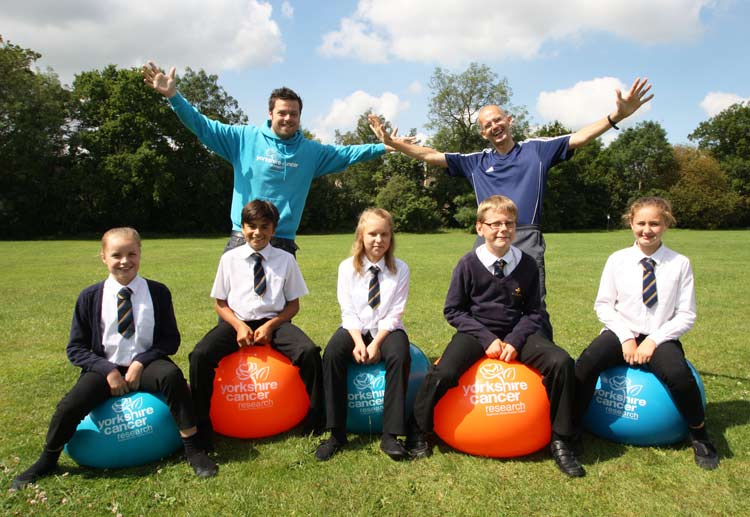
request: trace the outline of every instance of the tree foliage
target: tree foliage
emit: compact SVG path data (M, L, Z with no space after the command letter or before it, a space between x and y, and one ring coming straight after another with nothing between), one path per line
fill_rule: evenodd
M600 156L595 174L601 174L610 197L608 214L622 214L631 200L644 195L663 195L678 180L678 167L672 147L667 140L665 131L658 122L646 121L624 131Z
M739 220L741 224L746 225L750 224L750 103L739 103L731 106L715 116L699 124L695 131L689 135L690 140L697 141L700 149L707 151L718 161L723 171L727 174L732 190L740 196Z
M110 67L78 73L71 89L62 86L54 72L34 69L39 54L0 39L0 216L0 239L97 232L116 225L133 225L144 231L179 233L226 232L229 228L229 209L233 180L232 166L206 148L185 128L162 97L143 85L139 71ZM750 223L750 105L739 104L700 124L689 137L698 142L698 149L670 146L659 123L643 122L625 131L606 149L597 141L577 150L573 158L550 169L544 204L544 226L547 231L605 227L608 215L617 216L635 196L654 194L672 197L680 226L711 228ZM432 231L442 226L473 227L477 203L469 182L395 152L313 181L300 227L301 232L352 231L363 208L378 205L391 211L398 231ZM485 65L473 63L457 74L436 67L430 82L432 93L428 125L433 134L427 145L444 152L474 152L488 146L479 133L475 118L483 105L497 104L514 116L513 139L566 134L569 130L555 121L530 132L525 109L512 106L509 83ZM217 76L188 68L178 80L179 91L206 116L230 124L248 123L237 102L219 85ZM354 130L336 133L336 145L353 145L377 142L367 120L370 110L361 115Z
M680 172L680 179L670 190L675 215L680 226L705 229L714 229L731 224L736 216L740 197L737 193L731 190L727 176L721 169L719 162L705 151L688 147L675 147L675 153Z
M68 92L64 90L53 72L41 72L31 69L41 54L5 41L0 37L0 138L0 238L34 236L40 227L53 228L55 232L68 230L59 226L60 219L58 211L65 203L60 183L65 169L66 104L69 98Z

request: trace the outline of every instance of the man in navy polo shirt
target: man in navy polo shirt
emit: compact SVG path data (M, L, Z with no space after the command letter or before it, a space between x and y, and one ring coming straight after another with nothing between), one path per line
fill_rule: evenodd
M620 90L616 88L616 107L613 112L571 134L553 138L534 138L515 143L510 130L514 118L495 105L484 106L479 112L477 121L481 136L493 146L479 152L467 154L439 152L433 149L391 139L378 116L370 116L371 128L383 143L409 156L435 166L447 167L449 175L466 177L473 186L478 203L493 195L500 194L511 198L518 207L518 223L514 245L534 258L539 266L541 298L544 320L542 328L548 338L552 340L552 329L544 300L546 295L544 261L545 244L541 229L542 204L550 168L572 156L574 150L594 140L611 128L619 129L616 124L631 115L644 104L653 98L653 94L647 95L651 87L646 79L637 78L624 96ZM481 245L483 241L477 240L474 247Z

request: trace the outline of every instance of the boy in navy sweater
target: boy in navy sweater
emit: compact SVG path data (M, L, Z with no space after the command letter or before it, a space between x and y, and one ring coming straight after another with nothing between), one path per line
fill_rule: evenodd
M102 236L101 258L110 273L108 278L83 290L77 299L66 353L72 364L83 369L76 384L59 403L50 423L44 449L38 461L14 479L11 488L20 489L55 470L63 447L73 436L78 425L90 411L111 397L138 390L163 393L183 440L187 460L199 478L217 475L218 467L198 446L196 420L188 387L182 372L168 357L177 352L180 342L170 291L164 284L138 276L141 254L141 239L134 228L113 228Z
M571 443L579 434L572 421L575 384L574 363L570 355L539 333L542 321L539 285L539 270L533 258L511 245L514 238L518 211L513 201L504 196L497 195L487 198L478 206L476 230L486 243L463 256L454 270L444 309L445 318L457 331L437 364L427 375L416 397L414 412L416 426L408 442L413 458L431 456L431 449L423 434L433 432L433 410L445 393L457 384L461 375L477 361L485 356L506 361L516 360L537 370L542 374L550 403L550 413L553 435L550 450L560 470L570 477L582 477L586 474L571 448Z

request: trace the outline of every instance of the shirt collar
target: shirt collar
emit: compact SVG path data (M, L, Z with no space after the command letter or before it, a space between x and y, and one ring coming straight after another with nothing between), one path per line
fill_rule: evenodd
M381 259L376 263L370 262L368 258L364 255L363 260L364 271L369 271L370 266L377 266L381 272L386 271L385 261L385 257L381 257Z
M514 262L516 258L514 251L515 247L510 246L506 254L499 258L490 252L484 244L476 248L476 254L480 261L485 267L489 268L499 259L504 260L506 264L510 264Z
M254 253L258 253L262 256L264 260L268 260L274 248L270 243L265 247L258 251L254 250L249 244L245 243L242 247L243 251L243 258L247 258L251 257Z
M634 243L633 247L638 263L644 258L650 258L657 264L661 263L665 259L666 249L666 245L662 242L658 249L651 255L649 256L643 253L637 245L637 243Z
M138 273L131 282L126 286L124 286L121 284L110 275L105 281L104 288L105 290L114 292L118 292L124 287L128 287L134 294L144 287L145 281Z

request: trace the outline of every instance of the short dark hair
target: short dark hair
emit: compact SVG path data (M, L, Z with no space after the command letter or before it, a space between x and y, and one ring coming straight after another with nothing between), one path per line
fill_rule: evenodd
M276 100L279 99L290 101L297 101L299 104L300 113L301 113L303 104L301 97L295 92L289 88L285 87L281 87L276 89L271 92L269 99L269 112L272 112L274 109Z
M256 199L246 204L243 208L241 215L241 220L242 224L249 224L253 221L262 220L268 221L273 223L274 229L277 227L279 220L279 212L275 205L269 201Z

